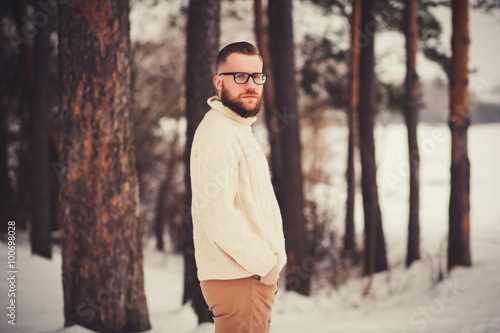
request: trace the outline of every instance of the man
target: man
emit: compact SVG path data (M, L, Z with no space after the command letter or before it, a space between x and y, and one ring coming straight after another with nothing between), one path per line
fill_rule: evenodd
M216 333L260 333L269 332L274 297L278 289L277 281L281 270L286 262L285 246L281 215L271 182L267 161L250 128L261 108L263 86L268 75L262 73L263 62L256 48L251 43L240 42L226 45L219 53L217 59L217 73L212 80L219 94L207 100L212 109L206 113L195 134L191 152L191 178L193 198L192 204L193 232L197 269L203 295L213 314Z

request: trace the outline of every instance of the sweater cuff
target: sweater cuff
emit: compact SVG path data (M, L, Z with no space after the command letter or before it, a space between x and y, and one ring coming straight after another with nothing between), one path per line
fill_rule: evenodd
M278 259L276 254L273 254L271 251L270 254L263 258L262 263L258 266L258 270L255 273L260 276L263 277L267 275L272 269L276 264Z

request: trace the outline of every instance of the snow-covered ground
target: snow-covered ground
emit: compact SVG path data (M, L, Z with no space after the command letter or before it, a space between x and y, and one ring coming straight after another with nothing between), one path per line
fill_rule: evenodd
M407 270L402 265L405 250L408 206L407 202L408 188L406 132L404 125L393 124L377 129L378 178L383 220L392 271L375 275L369 297L363 297L362 292L368 281L364 278L353 278L336 290L328 286L316 287L311 297L305 297L291 292L279 291L273 316L272 333L378 332L387 333L423 332L484 333L500 332L500 196L498 192L500 185L500 151L493 145L500 140L500 124L476 125L469 128L469 155L471 162L471 249L473 264L472 268L456 268L440 283L434 284L431 278L438 268L441 257L445 254L440 246L448 228L447 214L449 198L450 140L449 129L445 126L420 125L419 130L421 153L421 210L422 260ZM0 299L4 313L0 321L0 332L52 332L75 333L92 332L81 327L63 328L63 301L61 277L61 255L56 247L53 260L47 260L31 255L25 235L18 235L17 260L16 327L7 323L8 279L0 279ZM181 305L183 260L178 256L159 253L149 248L145 250L145 284L152 332L191 333L213 333L213 324L206 324L198 327L196 318L190 307ZM0 243L0 266L7 272L7 246ZM346 156L337 154L333 166L343 172ZM326 130L325 135L338 133L346 130L337 127ZM343 209L343 202L339 201L338 209ZM337 145L342 145L345 141L341 139ZM358 221L360 233L362 221Z

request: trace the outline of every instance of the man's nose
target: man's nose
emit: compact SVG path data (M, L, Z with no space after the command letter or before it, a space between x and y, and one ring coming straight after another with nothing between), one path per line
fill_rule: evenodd
M249 78L246 84L245 85L246 90L255 90L257 86L254 82L252 77L249 77Z

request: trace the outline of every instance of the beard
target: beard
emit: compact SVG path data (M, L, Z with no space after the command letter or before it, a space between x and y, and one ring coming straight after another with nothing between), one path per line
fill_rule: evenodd
M239 95L235 98L232 98L227 90L222 85L221 97L220 99L223 105L224 105L240 116L244 118L254 117L260 112L262 104L262 95L260 96L253 91L248 91L248 90L244 93ZM243 95L253 95L257 97L257 103L252 107L246 106L244 102L238 99Z

